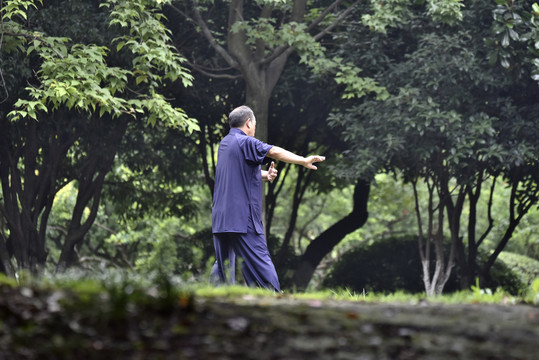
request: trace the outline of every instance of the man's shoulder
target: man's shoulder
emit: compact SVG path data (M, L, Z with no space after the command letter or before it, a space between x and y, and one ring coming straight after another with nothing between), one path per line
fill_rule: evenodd
M251 151L260 152L267 152L272 146L252 136L249 136L242 131L238 129L235 131L234 127L224 139L223 138L222 144L224 143L228 147L239 147L242 152L253 152Z
M242 146L261 143L262 142L254 137L250 136L248 136L242 132L240 133L234 133L233 135L237 142Z

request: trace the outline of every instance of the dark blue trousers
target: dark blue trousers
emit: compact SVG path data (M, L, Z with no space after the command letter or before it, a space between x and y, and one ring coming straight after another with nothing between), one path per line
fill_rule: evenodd
M226 271L224 261L229 259L230 284L234 284L235 270L235 259L236 255L243 259L242 273L248 286L268 288L280 292L280 286L277 274L269 253L264 235L255 233L253 226L248 226L248 231L246 234L236 233L217 233L213 234L213 238L216 257L216 262L213 267L211 273L211 281L214 283L227 283Z

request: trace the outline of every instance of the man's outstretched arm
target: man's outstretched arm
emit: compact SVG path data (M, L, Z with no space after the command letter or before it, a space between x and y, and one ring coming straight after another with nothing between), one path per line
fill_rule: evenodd
M325 156L313 155L306 157L300 156L282 148L277 146L273 146L267 154L267 157L271 158L276 160L294 164L301 165L309 169L316 170L317 168L313 163L321 162L325 160Z

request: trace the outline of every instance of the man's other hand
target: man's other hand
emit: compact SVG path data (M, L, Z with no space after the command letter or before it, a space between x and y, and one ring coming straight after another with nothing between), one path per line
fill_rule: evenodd
M276 178L278 173L277 169L275 169L275 165L273 161L272 161L269 168L268 167L267 176L267 181L272 181Z

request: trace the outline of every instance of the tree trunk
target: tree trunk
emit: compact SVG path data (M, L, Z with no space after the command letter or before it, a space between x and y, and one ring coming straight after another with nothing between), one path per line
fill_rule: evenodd
M362 179L358 179L356 183L353 198L354 205L351 213L326 230L310 243L302 257L293 277L291 286L301 291L306 289L317 267L325 256L347 235L363 226L368 218L367 206L368 202L370 187L370 182L366 181Z
M88 157L81 167L81 171L78 177L78 192L76 201L66 238L64 242L57 267L57 271L62 271L71 266L76 261L76 247L81 245L84 237L90 229L94 222L98 212L100 199L105 177L111 168L120 142L127 128L127 121L123 119L112 120L108 119L93 119L95 130L101 127L103 131L97 131L93 133L97 136L89 143L89 147L87 151ZM110 129L103 124L107 122L115 121L114 127ZM84 218L86 208L90 209L88 217Z
M285 255L289 250L289 248L294 231L296 227L297 220L299 208L304 196L306 190L310 182L309 179L309 174L305 174L307 170L299 168L297 177L295 189L293 194L293 198L291 212L288 227L284 237L283 241L279 250L276 257L277 261L276 262L278 266L285 257Z
M3 273L12 278L15 274L15 270L11 261L9 252L7 246L7 239L2 235L4 234L0 234L0 273Z
M268 138L269 101L274 88L281 75L288 58L292 51L286 51L281 53L271 60L264 59L267 44L263 41L258 41L253 49L246 44L246 34L242 31L234 32L230 30L236 22L244 20L243 10L244 0L233 0L230 5L229 9L228 32L227 37L228 53L225 58L229 65L238 69L241 73L246 85L246 104L252 108L255 114L257 121L256 137L262 141L267 142ZM305 0L295 2L294 12L293 17L300 19L303 17L305 6ZM266 18L270 16L272 9L270 5L262 8L260 18Z
M46 226L55 194L61 186L58 179L58 170L69 148L77 138L72 128L63 126L48 118L43 118L41 122L30 120L13 124L3 118L0 154L0 179L3 197L0 206L0 211L6 227L10 232L9 239L4 239L2 247L10 251L2 254L4 266L14 258L16 264L13 270L20 269L27 269L34 273L38 272L44 265L47 257L45 242Z

